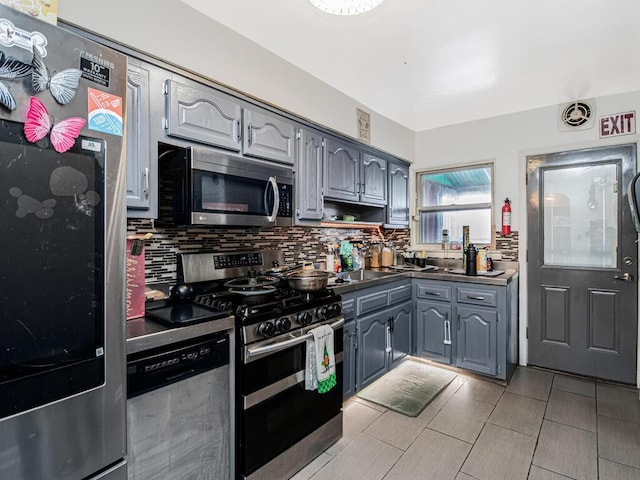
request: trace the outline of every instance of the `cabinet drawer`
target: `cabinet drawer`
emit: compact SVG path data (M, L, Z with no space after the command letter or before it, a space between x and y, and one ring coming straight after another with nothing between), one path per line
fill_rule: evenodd
M412 296L412 291L410 283L403 285L390 289L388 293L389 295L389 305L391 305L405 301L411 300Z
M343 298L342 303L342 313L346 321L347 320L355 318L355 302L353 298Z
M497 292L494 290L488 290L473 288L469 288L459 287L457 290L457 301L460 303L464 303L489 306L493 307L497 306Z
M360 296L362 297L357 298L357 313L358 317L380 309L388 306L388 291L383 291Z
M437 285L424 284L418 283L416 286L416 296L419 298L436 300L447 301L451 301L451 287L447 286Z

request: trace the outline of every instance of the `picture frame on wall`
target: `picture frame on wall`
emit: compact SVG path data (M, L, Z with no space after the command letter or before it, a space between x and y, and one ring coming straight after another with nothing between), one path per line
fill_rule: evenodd
M363 141L370 143L371 139L370 132L370 114L356 107L357 116L357 120L358 138Z

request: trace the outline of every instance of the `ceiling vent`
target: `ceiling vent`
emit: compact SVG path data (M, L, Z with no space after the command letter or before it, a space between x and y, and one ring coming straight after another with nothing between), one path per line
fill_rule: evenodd
M560 105L559 110L559 127L560 131L567 131L584 130L592 128L595 123L595 102L592 100L581 100Z

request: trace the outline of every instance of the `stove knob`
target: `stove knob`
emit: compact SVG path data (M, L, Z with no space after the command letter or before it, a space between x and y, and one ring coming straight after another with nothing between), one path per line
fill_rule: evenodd
M283 317L277 320L275 325L278 330L282 332L285 332L291 329L291 322L288 317Z
M328 309L330 317L335 317L340 315L341 311L341 306L338 302L329 306Z
M321 320L323 320L330 317L330 312L327 306L323 306L316 309L316 313L317 317Z
M312 317L310 313L308 312L301 312L303 313L298 313L296 316L296 320L300 325L305 326L309 325L312 321Z
M274 322L262 322L258 327L258 333L263 336L268 337L272 337L275 333L275 327L273 323Z

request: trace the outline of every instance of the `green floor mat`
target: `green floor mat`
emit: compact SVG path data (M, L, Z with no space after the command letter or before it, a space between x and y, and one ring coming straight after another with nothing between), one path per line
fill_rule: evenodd
M408 416L415 417L456 377L456 373L412 360L407 360L396 368L357 393L358 397L383 406Z

